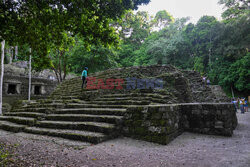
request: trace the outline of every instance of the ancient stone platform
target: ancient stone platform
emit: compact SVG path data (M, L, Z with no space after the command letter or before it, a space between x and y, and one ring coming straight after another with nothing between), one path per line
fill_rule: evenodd
M168 143L184 131L206 134L217 135L231 136L237 124L237 120L234 107L229 101L226 96L215 95L209 86L203 85L201 77L199 74L193 71L182 71L170 66L151 66L147 67L134 67L108 70L90 75L96 79L96 86L102 87L100 83L102 81L123 80L122 82L114 82L114 89L81 89L81 78L75 78L64 82L56 88L47 100L23 101L16 104L11 111L0 117L0 128L10 131L17 132L21 132L60 137L75 140L85 141L91 143L97 143L123 135L143 140L164 144ZM135 78L136 82L149 79L162 80L162 89L147 88L142 86L138 89L126 89L128 84L133 84L131 78ZM119 90L115 88L119 86ZM144 83L140 82L140 85Z

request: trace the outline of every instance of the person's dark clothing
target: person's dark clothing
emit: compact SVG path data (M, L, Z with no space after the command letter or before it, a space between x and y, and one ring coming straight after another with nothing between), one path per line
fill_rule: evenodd
M82 76L82 84L81 88L83 88L86 83L87 85L87 82L86 77Z

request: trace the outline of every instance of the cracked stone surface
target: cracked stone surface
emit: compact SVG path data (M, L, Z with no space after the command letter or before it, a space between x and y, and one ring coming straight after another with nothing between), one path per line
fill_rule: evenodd
M232 137L227 137L189 133L186 132L179 136L173 141L167 145L162 145L126 138L120 138L101 143L97 145L76 141L67 140L58 138L22 133L13 133L2 131L0 131L0 142L9 145L16 145L13 158L15 163L8 166L53 166L84 167L106 167L110 166L123 167L176 167L195 167L199 166L204 167L246 167L250 166L250 112L241 115L238 110L237 116L239 123Z

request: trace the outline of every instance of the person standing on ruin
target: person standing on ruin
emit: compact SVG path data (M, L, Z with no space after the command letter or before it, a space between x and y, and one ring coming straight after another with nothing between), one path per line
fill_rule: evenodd
M82 90L85 84L85 81L87 85L87 73L88 69L89 68L85 67L82 73L81 77L82 81L82 87L81 85Z

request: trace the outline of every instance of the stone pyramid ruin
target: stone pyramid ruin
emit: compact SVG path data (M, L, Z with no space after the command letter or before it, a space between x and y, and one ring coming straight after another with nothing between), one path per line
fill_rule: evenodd
M185 131L205 134L231 136L237 124L237 120L235 110L227 97L222 95L215 95L209 86L203 84L201 77L197 72L191 71L183 71L171 66L148 66L146 67L132 67L115 69L111 69L104 71L90 74L87 88L81 89L82 82L80 77L67 80L57 86L57 87L48 99L32 101L21 101L14 106L11 111L0 117L0 128L8 131L17 132L23 132L35 134L52 136L75 140L83 141L95 144L103 141L121 136L125 136L162 144L166 144Z

